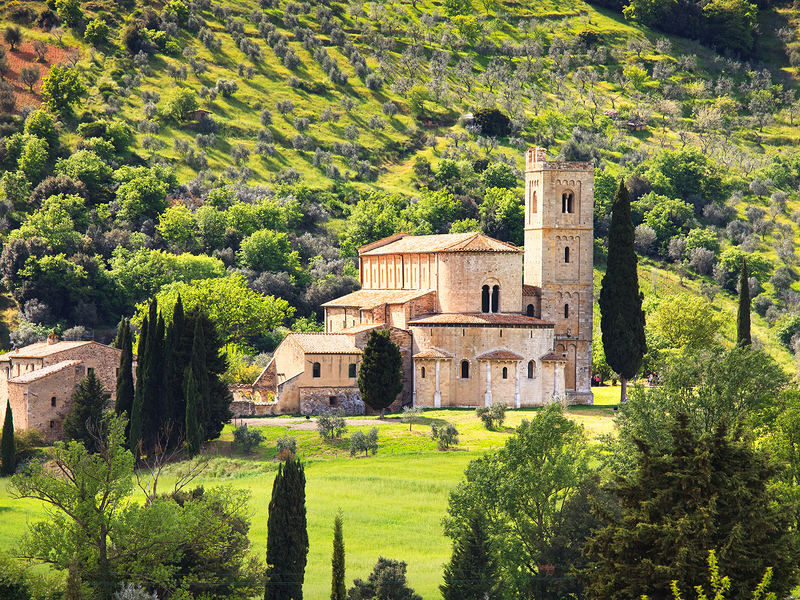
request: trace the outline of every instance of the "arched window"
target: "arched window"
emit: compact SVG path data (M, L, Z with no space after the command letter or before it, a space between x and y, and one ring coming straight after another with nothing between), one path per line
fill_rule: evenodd
M535 364L533 360L532 360L528 362L527 369L527 377L532 380L535 376Z
M569 318L569 306L570 305L566 304L564 306L564 319Z
M423 367L421 367L421 377L423 380L426 376L426 369L423 365Z
M312 368L312 374L313 378L320 378L321 376L321 366L319 362L314 362Z
M569 263L570 261L570 251L569 247L565 247L564 260L565 263Z
M573 213L573 196L572 192L564 192L562 195L562 213Z
M534 308L533 304L529 304L527 307L526 311L526 315L530 317L534 317Z
M470 366L468 361L464 359L461 363L461 378L463 379L467 379L469 378L469 374Z
M485 284L482 289L482 313L486 313L490 312L490 299L489 286Z
M492 299L491 297L492 312L496 313L499 312L499 286L495 285L492 290Z
M502 377L503 379L507 379L508 377L508 371L507 367L503 367L502 372Z

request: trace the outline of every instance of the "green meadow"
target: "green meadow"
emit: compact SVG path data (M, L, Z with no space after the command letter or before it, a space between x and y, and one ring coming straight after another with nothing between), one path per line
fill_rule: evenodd
M231 451L233 425L227 425L206 471L192 484L208 486L228 485L251 490L251 539L254 554L263 559L266 547L268 505L277 464L275 460L275 440L286 435L295 436L306 469L306 500L310 545L304 590L307 600L324 600L330 596L330 570L333 518L339 509L343 512L348 587L354 578L366 578L380 555L407 561L409 584L427 600L440 598L442 566L450 557L450 541L443 536L440 522L446 511L449 492L458 484L468 463L484 452L501 446L521 421L535 416L535 409L509 410L503 429L487 432L471 410L429 410L410 427L395 414L380 420L373 417L355 418L359 425L349 427L342 440L324 442L312 428L301 419L277 418L266 419L260 428L266 440L249 458ZM6 484L0 484L0 549L13 552L28 524L46 517L46 510L39 502L13 499ZM583 424L590 439L613 430L613 404L618 403L619 387L596 388L596 407L581 406L568 409L570 417ZM350 458L348 438L351 431L379 426L380 447L376 456ZM460 433L460 446L440 453L430 435L430 423L454 422ZM171 489L174 469L159 484L161 491Z

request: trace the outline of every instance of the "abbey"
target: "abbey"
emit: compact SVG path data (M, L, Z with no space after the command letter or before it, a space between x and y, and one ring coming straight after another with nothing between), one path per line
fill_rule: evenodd
M414 236L401 233L359 248L360 290L325 304L325 333L292 333L287 336L254 386L263 400L274 397L272 412L314 414L337 406L352 414L364 411L356 383L361 354L371 330L389 328L404 357L404 389L392 408L412 404L427 407L473 407L505 402L511 407L536 406L548 402L553 395L566 395L571 402L592 404L590 378L592 323L593 190L594 168L591 162L548 162L543 148L530 148L526 154L525 193L525 250L478 233Z

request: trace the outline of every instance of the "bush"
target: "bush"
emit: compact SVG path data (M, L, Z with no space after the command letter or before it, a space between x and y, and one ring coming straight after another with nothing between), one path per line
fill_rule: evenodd
M46 446L46 443L42 434L38 429L32 429L22 430L16 429L14 434L16 457L16 462L18 463L31 457L37 454L39 448Z
M437 428L436 424L431 424L432 438L437 440L437 448L440 450L446 450L453 446L458 445L459 441L457 428L451 423L445 423L445 424Z
M234 430L234 441L239 449L244 453L248 454L264 440L263 436L260 430L255 428L249 428L246 426L240 426Z
M294 456L297 452L297 443L296 438L290 436L286 436L278 439L276 443L276 447L279 457L285 453Z
M325 439L329 439L340 438L346 431L347 427L345 423L344 412L340 409L333 413L327 413L319 415L317 421L317 429L320 435Z
M372 427L366 435L361 431L357 431L352 434L350 440L350 455L354 456L357 452L364 451L366 457L370 450L374 456L377 452L378 446L378 427Z
M487 407L480 407L476 409L476 416L480 418L487 429L493 429L502 426L505 418L505 413L507 409L507 403L500 403Z

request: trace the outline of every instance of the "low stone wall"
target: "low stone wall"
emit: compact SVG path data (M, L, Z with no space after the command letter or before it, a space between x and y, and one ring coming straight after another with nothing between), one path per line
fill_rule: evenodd
M262 401L269 395L263 393L251 385L230 385L229 388L233 397L230 408L236 418L252 416L261 416L273 414L280 414L275 411L278 402L266 402Z
M300 403L301 413L307 415L324 413L332 411L341 410L347 415L364 415L364 405L357 387L332 387L328 388L300 388Z

